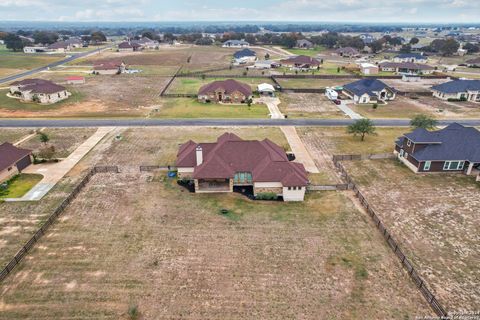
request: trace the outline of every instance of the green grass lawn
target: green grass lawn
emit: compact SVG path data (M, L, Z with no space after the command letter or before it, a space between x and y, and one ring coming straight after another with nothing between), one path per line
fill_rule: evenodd
M20 174L13 177L7 181L7 188L4 190L0 190L0 198L20 198L30 190L35 185L42 180L43 176L38 174Z
M0 61L0 68L23 69L30 69L48 64L59 60L65 57L62 55L41 55L18 53L13 53L9 54L9 53L2 54Z
M296 71L291 69L287 67L281 67L274 70L285 74L294 74L303 75L303 74L307 75L311 74L322 75L348 75L352 74L350 73L344 69L342 69L342 66L331 62L325 61L324 63L320 65L320 69L313 69L307 72Z
M8 90L0 90L0 109L15 110L41 111L48 110L53 110L58 108L66 104L78 102L82 100L86 95L76 90L66 89L73 94L69 98L53 104L47 105L43 105L35 103L26 102L22 102L17 99L8 97L7 94Z
M302 55L314 57L320 53L326 50L323 46L316 46L315 48L311 49L304 49L294 48L288 49L290 48L283 48L286 50L290 52L295 55Z
M249 107L246 105L227 105L211 103L201 103L195 100L197 99L183 98L168 98L165 102L163 106L155 116L163 118L267 118L269 113L268 108L262 104L254 104Z

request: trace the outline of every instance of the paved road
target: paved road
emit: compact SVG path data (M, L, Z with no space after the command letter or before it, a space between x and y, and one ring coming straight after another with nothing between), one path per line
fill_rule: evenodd
M72 55L62 60L49 64L45 66L30 70L3 78L0 79L0 84L16 80L23 77L32 75L39 72L61 65L69 62L86 56L103 50L112 46L110 45L108 46L104 46L95 50L78 53L71 53Z
M32 127L36 128L41 127L110 127L114 126L125 127L158 126L346 126L356 121L352 119L0 119L0 127ZM372 121L378 126L389 126L408 127L410 120L406 119L378 119ZM466 119L464 120L443 120L439 121L439 125L446 125L455 122L468 126L480 126L480 119Z

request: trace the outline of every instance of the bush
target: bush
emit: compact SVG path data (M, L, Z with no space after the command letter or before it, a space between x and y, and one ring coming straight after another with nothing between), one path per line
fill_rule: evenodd
M278 197L276 193L270 192L267 192L263 193L258 193L255 198L258 200L277 200Z
M376 103L375 102L372 106L373 109L377 109L378 108L378 104Z
M133 320L138 319L139 315L138 305L134 304L135 305L130 305L128 309L128 314L129 318Z

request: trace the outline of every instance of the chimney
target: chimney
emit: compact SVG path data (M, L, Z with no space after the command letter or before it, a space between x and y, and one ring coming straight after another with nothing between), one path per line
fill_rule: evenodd
M203 162L203 153L201 145L198 145L196 148L196 165L198 166L202 164Z

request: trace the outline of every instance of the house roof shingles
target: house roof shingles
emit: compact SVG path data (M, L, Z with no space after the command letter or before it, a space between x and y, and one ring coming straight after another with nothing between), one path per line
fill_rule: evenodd
M427 60L427 57L422 55L423 54L415 53L402 53L397 55L396 54L395 58L404 59L414 58L418 60Z
M210 94L222 88L225 92L225 94L230 94L236 91L238 91L248 97L252 95L252 89L248 84L242 83L233 79L229 79L221 81L215 81L206 85L202 86L199 90L198 95L205 95Z
M13 82L11 85L18 86L20 91L30 91L33 93L37 93L50 94L55 93L66 90L66 88L60 85L58 85L50 81L42 79L32 78L34 79L26 79L19 81Z
M380 64L381 69L382 68L398 68L402 69L419 70L432 70L435 68L433 67L425 64L421 64L409 62L402 62L398 63L394 62L385 62Z
M373 78L366 79L362 79L345 85L343 88L353 93L358 96L363 96L361 95L367 94L370 96L375 96L374 92L378 92L386 88L387 89L392 91L394 90L381 81L377 79Z
M10 167L23 158L28 155L32 153L32 150L24 149L16 147L10 143L6 142L0 145L0 172Z
M341 47L343 48L338 48L335 52L338 54L346 54L355 55L359 55L359 51L356 49L352 47Z
M281 60L282 65L283 64L306 65L313 65L317 66L320 65L320 62L316 59L315 58L303 55L298 55L300 56L292 57L287 59Z
M437 85L431 87L432 90L434 90L449 94L471 91L480 91L480 80L456 80L452 81Z
M217 139L217 143L196 143L192 141L188 141L180 147L177 157L177 167L194 167L194 179L214 179L233 178L236 172L251 172L252 176L253 182L281 182L283 186L304 186L308 184L307 172L302 164L289 161L283 149L271 141L267 139L261 141L253 140L243 140L237 136L231 133L225 133ZM196 167L196 149L199 145L202 149L203 163Z
M235 51L234 56L233 54L234 58L239 59L245 57L255 57L256 55L255 51L251 50L247 48L244 49L236 52Z
M439 161L444 160L448 161L457 160L464 160L476 163L480 162L480 131L472 127L465 127L457 123L453 123L443 129L435 131L430 131L420 128L404 135L403 140L405 137L417 144L427 144L426 147L414 152L412 156L419 161Z

